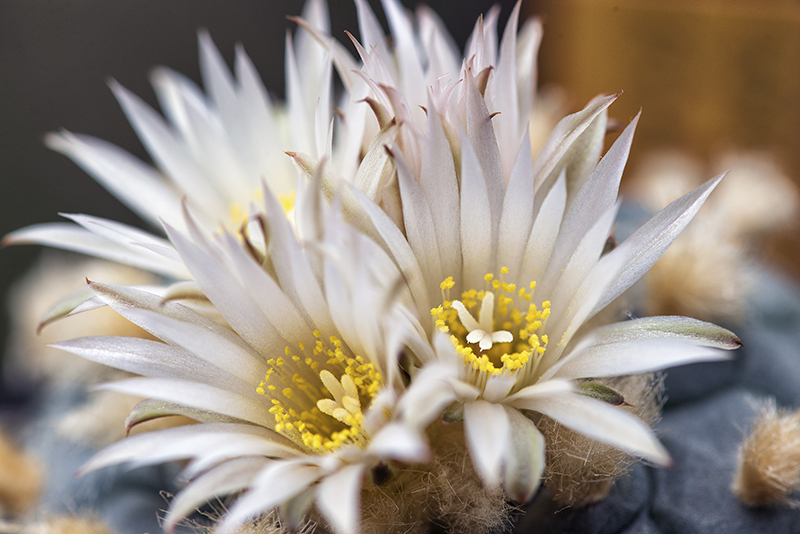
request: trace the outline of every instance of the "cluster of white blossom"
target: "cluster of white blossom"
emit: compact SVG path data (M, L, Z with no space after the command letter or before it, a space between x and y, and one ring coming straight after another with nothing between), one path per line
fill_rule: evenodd
M163 68L154 77L163 117L116 83L111 88L152 158L155 168L100 140L67 132L49 136L48 143L75 161L162 233L151 234L116 222L85 215L67 215L73 223L39 225L14 232L6 242L47 244L108 259L159 274L163 284L145 288L114 286L91 280L86 297L57 308L62 315L107 305L153 337L95 336L59 342L56 347L140 376L103 385L106 389L145 397L126 420L128 427L165 415L184 415L197 423L130 437L99 452L82 471L125 462L134 466L189 459L181 475L188 483L171 503L165 526L170 529L213 497L240 493L219 525L223 532L278 509L282 527L298 530L310 516L322 518L335 533L348 534L360 530L362 491L403 471L433 462L442 425L460 429L475 471L486 489L502 488L507 498L525 503L539 488L546 465L546 440L536 423L543 417L655 464L668 465L671 459L648 425L629 411L624 395L595 379L650 372L688 362L721 359L740 343L734 334L714 325L685 317L652 317L616 322L593 319L644 274L685 227L720 180L716 177L672 203L615 248L606 247L619 206L618 189L638 118L633 120L601 159L611 96L602 96L558 122L540 153L533 153L528 131L536 100L536 57L542 31L537 20L520 24L518 3L501 35L497 29L498 9L479 20L462 55L434 12L422 6L412 19L397 0L383 0L391 32L387 37L365 0L357 0L360 40L352 39L356 55L330 37L325 2L310 0L294 38L287 39L287 104L272 103L247 55L239 48L232 74L206 33L199 35L204 92L183 76ZM334 99L334 72L342 82L343 94Z

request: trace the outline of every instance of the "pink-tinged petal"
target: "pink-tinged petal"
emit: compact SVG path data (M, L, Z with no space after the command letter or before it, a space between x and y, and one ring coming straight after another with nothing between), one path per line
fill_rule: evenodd
M194 480L186 488L179 492L171 502L165 519L164 528L167 532L173 531L180 521L187 517L204 504L227 495L247 489L260 471L270 464L273 460L257 457L235 459L218 466Z
M322 479L316 491L316 502L320 511L330 524L335 532L339 534L355 534L359 532L361 514L360 505L360 493L366 465L362 464L355 464L341 468L337 472Z
M493 79L487 91L491 93L488 99L491 110L501 112L492 119L500 151L502 166L507 181L513 167L516 154L516 148L521 130L519 122L517 74L516 68L517 36L518 24L521 0L514 6L504 30L495 72ZM529 140L526 145L531 146ZM526 122L528 117L524 115Z
M416 12L422 46L427 56L428 62L427 76L444 76L443 83L450 81L456 81L462 60L460 50L438 15L426 5L421 4L416 7ZM428 79L428 85L432 85L436 81Z
M513 408L506 407L510 430L504 465L504 479L503 486L510 496L519 503L526 503L531 499L540 485L545 465L545 442L544 437L536 427L534 423L517 410Z
M602 309L631 286L635 282L652 266L691 220L720 181L724 175L719 175L670 204L636 231L614 250L601 260L609 263L619 261L618 257L624 258L617 275L607 287L595 305L590 316Z
M391 124L378 133L361 161L353 182L356 188L371 200L377 203L381 202L381 195L385 194L384 190L393 178L394 167L391 155L385 148L394 144L397 137L398 129L396 125Z
M239 526L247 521L284 503L300 493L326 474L319 467L311 465L305 465L296 461L282 461L273 463L259 473L249 492L237 500L223 520L217 532L221 534L233 534Z
M542 378L552 377L567 379L616 376L655 371L670 367L703 361L712 361L730 359L730 354L718 349L700 346L680 339L670 339L659 338L624 341L591 346L576 350L556 363Z
M409 15L398 0L382 0L382 4L389 23L395 49L403 52L395 55L400 83L399 87L408 100L415 107L413 112L420 120L423 116L423 112L417 106L425 102L425 90L426 86L423 68L418 52L418 45Z
M480 400L464 404L464 424L466 438L472 460L476 470L485 484L490 487L496 487L500 485L502 473L501 468L507 442L508 444L510 425L505 408L501 405Z
M537 82L537 56L543 33L541 20L537 18L530 18L524 22L517 39L517 71L516 82L518 87L519 101L519 116L525 118L530 117L533 103L535 99Z
M505 183L503 168L491 115L471 73L467 72L466 77L466 136L469 141L486 184L492 220L493 235L498 235ZM462 181L465 168L462 163ZM466 143L462 139L462 150Z
M635 456L640 456L661 466L668 466L671 462L670 456L648 425L634 415L604 402L575 393L564 394L533 398L513 403L515 407L531 410L541 413L589 437L621 449Z
M497 25L500 9L500 5L493 5L484 17L478 19L465 47L466 52L464 56L468 61L472 61L474 55L474 67L478 71L495 64L497 56Z
M391 57L386 47L386 38L384 34L379 21L366 0L355 0L359 25L360 40L367 51L375 49L379 57L387 58Z

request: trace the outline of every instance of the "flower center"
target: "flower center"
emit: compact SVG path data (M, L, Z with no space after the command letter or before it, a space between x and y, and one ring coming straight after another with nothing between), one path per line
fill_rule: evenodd
M486 286L483 290L470 289L462 291L460 300L450 299L450 291L455 285L453 278L449 277L440 284L443 304L431 310L436 326L440 331L450 334L450 339L473 376L473 382L480 385L487 376L523 372L526 376L533 373L546 349L548 338L543 332L546 321L550 314L550 301L545 301L539 306L532 302L536 282L531 282L530 289L518 288L514 284L503 281L503 275L508 274L508 269L503 266L499 280L491 272L485 275Z
M247 223L249 218L249 213L247 207L239 203L235 202L229 206L229 224L230 228L237 229L243 224ZM294 219L294 213L296 197L296 191L291 191L287 193L279 195L278 199L288 219L293 223ZM253 199L259 201L263 199L263 190L259 188L253 192Z
M341 341L334 336L324 339L319 331L315 331L315 347L309 348L299 343L296 351L287 346L284 357L268 360L269 370L255 391L270 399L272 404L270 411L275 418L275 430L308 450L323 454L351 444L364 448L369 441L363 426L364 415L361 407L370 405L382 383L382 377L373 364L365 362L361 356L351 355Z

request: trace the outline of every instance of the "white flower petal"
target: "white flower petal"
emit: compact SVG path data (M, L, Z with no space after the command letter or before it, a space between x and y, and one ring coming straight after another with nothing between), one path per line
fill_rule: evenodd
M424 366L417 372L408 390L404 392L397 405L397 418L417 429L422 430L432 421L441 414L446 407L456 400L456 393L450 386L450 381L456 378L455 373L455 368L451 365L435 362Z
M390 423L384 427L370 439L370 443L367 452L377 458L387 458L411 464L425 462L430 458L430 452L428 446L419 434L402 424Z
M466 115L465 120L466 134L486 184L491 218L492 236L498 236L505 184L504 174L498 146L498 142L490 113L486 106L486 102L478 89L472 74L468 72L465 77L466 91ZM462 163L462 183L465 168ZM464 145L468 143L462 142L462 152L465 152Z
M395 160L397 167L397 175L402 201L404 224L407 238L429 284L437 284L446 277L440 261L439 245L437 239L434 222L431 213L431 209L421 189L401 152L395 150ZM435 292L435 286L430 286L429 291Z
M168 532L173 530L181 520L190 515L198 508L218 497L222 497L248 488L257 475L271 460L258 457L248 457L235 459L218 466L194 480L188 486L178 493L170 503L170 507L164 521L164 530Z
M394 223L379 207L364 196L353 190L353 192L375 228L380 238L403 274L416 301L420 312L429 311L433 304L430 300L423 273L411 248L404 236Z
M537 196L541 199L541 191L548 191L550 186L548 178L554 182L564 164L563 159L572 148L577 139L586 131L596 118L606 110L617 97L616 95L598 97L593 100L581 111L563 118L554 129L536 160L533 171L535 189ZM534 213L538 212L541 200L538 200Z
M78 355L90 360L133 373L154 378L174 378L197 381L205 384L221 386L244 396L256 396L252 385L238 380L223 367L212 365L180 348L145 339L117 336L86 337L55 343L50 346Z
M668 466L671 462L669 454L659 442L648 425L634 415L604 402L575 393L561 394L520 400L512 404L516 407L532 410L543 414L589 437L609 444L637 456L641 456L662 466Z
M594 329L580 343L579 347L605 343L641 339L664 338L679 338L696 344L731 350L741 347L741 341L733 332L714 324L687 317L677 316L654 316L629 320L604 326Z
M497 376L490 376L487 378L485 387L481 396L487 401L492 402L501 402L508 394L516 383L516 379L514 376L504 375Z
M523 403L519 405L521 406L532 399L544 398L556 394L564 393L573 391L574 387L572 381L557 379L541 380L531 385L524 387L506 399L506 403L510 405L519 407L517 403Z
M628 156L639 116L637 115L612 146L597 166L582 189L577 194L567 209L559 231L559 236L552 253L543 282L544 287L550 288L558 275L564 268L586 233L598 223L616 203L620 181Z
M552 311L552 320L556 321L559 315L564 312L564 303L568 303L588 273L598 261L612 229L619 205L613 205L599 218L593 227L588 230L575 248L567 263L557 272L553 272L555 276L550 286L545 283L541 289L546 294L553 304Z
M616 376L655 371L674 366L698 362L731 359L730 354L718 349L700 346L680 339L642 339L597 345L574 351L553 366L544 378L550 376L567 379Z
M235 280L230 275L212 254L196 245L180 233L167 226L167 232L195 279L209 299L224 317L233 330L258 351L262 355L281 350L288 340L282 339L274 326L268 321L259 307L253 300L250 293ZM187 224L192 224L187 217Z
M125 114L141 141L154 161L179 188L189 196L193 209L199 210L208 217L213 213L225 213L228 208L210 183L205 178L197 162L192 156L183 142L179 140L165 123L162 117L140 99L112 79L110 86Z
M287 501L321 478L325 473L318 467L295 462L284 461L274 463L261 471L248 492L234 503L229 512L224 518L218 530L219 534L231 534L243 523Z
M101 450L89 459L77 472L78 476L108 466L122 463L133 462L139 466L179 459L197 457L212 450L220 444L242 436L259 436L266 443L274 442L275 447L274 453L288 454L293 450L285 444L285 438L265 428L246 424L208 423L200 425L189 425L144 433L127 438Z
M63 223L47 223L29 226L15 231L5 236L2 242L4 246L24 244L38 244L81 253L142 269L173 278L184 279L188 277L188 273L184 266L174 261L139 246L123 245L100 236L76 225Z
M511 172L504 198L498 240L497 261L498 265L508 267L515 278L520 275L520 266L533 223L533 182L532 167L533 163L529 133L527 130Z
M158 227L161 220L178 222L180 218L180 198L163 180L156 171L127 152L107 142L89 136L73 134L65 131L58 134L48 134L45 138L45 142L49 148L65 154L123 202L152 225Z
M360 498L361 486L366 466L360 464L343 467L333 474L323 478L316 491L316 502L320 511L338 534L358 534L360 524Z
M446 275L453 275L461 272L461 248L459 227L460 211L458 184L452 150L443 129L441 116L435 111L434 105L429 95L428 104L427 141L422 147L422 154L419 183L427 199L431 214L441 257L441 264L453 270Z
M461 244L463 255L463 287L481 287L484 275L492 271L492 263L495 244L492 229L492 217L489 193L487 189L487 182L484 178L478 159L468 139L463 136L462 141L461 185L461 205L460 210Z
M539 210L529 235L522 260L519 277L520 280L525 280L524 276L534 279L543 279L545 271L558 235L567 200L566 174L562 172L558 179L548 192Z
M261 358L248 347L244 347L225 328L218 325L210 326L211 321L188 322L151 311L134 308L120 312L123 316L160 339L180 346L218 368L229 371L243 381L251 383L255 380L256 384L263 377L267 367L261 362Z
M545 465L545 438L532 422L516 409L505 407L509 422L510 430L504 464L504 479L503 486L510 496L519 503L526 503L532 498L540 484Z
M672 203L637 230L615 249L598 263L617 261L617 256L625 258L618 275L606 289L590 314L590 316L602 309L633 284L651 267L694 216L724 175L721 175L706 182L691 192Z
M516 146L519 142L520 128L519 104L516 67L517 37L518 23L521 1L518 1L514 6L504 30L493 81L486 91L490 92L489 99L492 104L492 111L497 111L501 113L492 119L497 141L500 151L502 166L506 178L511 174L516 154ZM529 146L531 142L527 139L523 144ZM527 121L527 115L523 119Z
M510 426L507 414L503 406L480 400L464 404L464 425L466 438L472 460L478 473L485 484L490 487L496 487L500 485L502 473L501 468L507 442L508 443Z
M266 402L239 395L230 391L203 384L177 379L136 378L99 385L97 389L119 392L173 402L200 409L212 411L272 429L275 423L275 418L269 412Z

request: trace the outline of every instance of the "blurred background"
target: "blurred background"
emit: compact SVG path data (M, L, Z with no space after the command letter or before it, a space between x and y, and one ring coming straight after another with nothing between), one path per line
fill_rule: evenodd
M611 108L611 115L624 124L643 109L628 174L654 149L681 149L704 163L726 149L767 151L793 181L800 181L800 2L785 0L525 0L523 11L542 18L545 30L540 56L540 86L551 88L554 115L576 111L597 94L625 92ZM43 134L62 128L107 140L146 160L146 155L105 83L112 77L155 107L156 101L147 77L153 67L164 64L199 82L196 29L206 27L224 56L231 63L236 42L242 43L274 96L283 96L283 50L286 30L295 26L284 15L300 15L303 1L246 0L233 3L204 0L189 0L108 2L104 0L9 0L0 2L0 222L0 236L28 224L59 220L57 212L87 213L136 225L143 223L69 160L43 147ZM4 346L8 319L5 294L40 252L39 247L24 246L0 251L0 341ZM430 1L462 47L478 15L492 6L490 2ZM800 234L795 227L764 243L761 252L782 269L800 276ZM355 9L348 0L330 0L333 35L343 39L346 28L357 35ZM500 24L502 28L514 2L503 0ZM413 9L417 0L402 1Z

